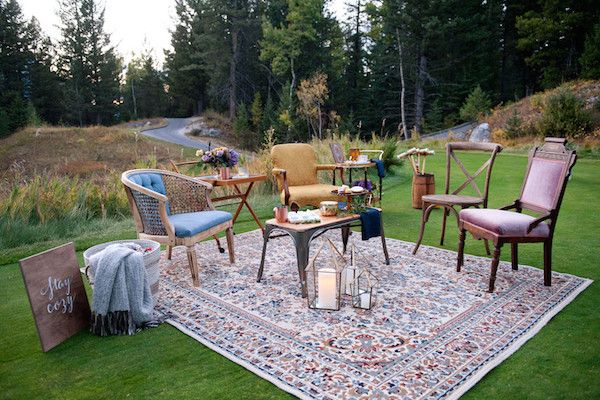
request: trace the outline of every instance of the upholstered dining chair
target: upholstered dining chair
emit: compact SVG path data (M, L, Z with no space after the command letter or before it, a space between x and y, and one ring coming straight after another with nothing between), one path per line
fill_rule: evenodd
M230 263L234 262L234 246L232 226L232 215L227 212L214 210L209 195L213 185L174 172L151 169L138 169L127 171L122 174L121 180L125 188L135 222L138 238L143 239L151 239L168 246L167 258L171 260L172 248L176 246L186 246L188 260L194 286L199 286L199 274L198 263L194 245L206 238L226 230Z
M321 201L330 200L336 201L340 198L331 192L338 188L334 185L319 183L317 173L322 170L335 172L337 166L333 164L318 164L314 149L311 145L302 143L274 145L271 151L273 166L273 174L277 179L282 204L289 205L294 209L309 205L319 207Z
M455 207L462 209L473 207L487 207L488 202L489 186L492 170L497 154L502 151L502 146L494 143L452 142L446 144L446 165L445 188L444 194L440 194L426 195L422 197L423 206L423 210L419 237L413 250L413 254L417 253L423 238L426 224L430 214L433 209L438 207L443 208L442 223L442 230L441 234L440 245L444 244L447 217L451 211L454 214L458 223L458 212ZM486 152L491 154L488 159L473 173L469 172L456 154L457 151L464 152ZM451 169L453 159L462 173L466 177L465 181L450 193ZM476 183L476 178L484 172L486 170L483 192ZM477 196L471 196L460 194L463 190L469 186L473 188ZM490 254L488 242L485 241L486 253Z
M494 243L494 249L488 290L493 293L501 249L504 243L511 243L511 262L513 270L518 270L518 243L542 242L544 247L544 286L551 286L551 260L553 236L557 218L569 175L576 161L576 152L566 148L566 139L558 138L546 138L543 147L534 147L530 153L527 169L519 198L509 205L500 209L470 209L461 211L459 217L459 246L457 264L457 269L459 273L464 262L464 251L466 232L470 232L475 237L489 240ZM522 213L523 210L539 214L538 218Z

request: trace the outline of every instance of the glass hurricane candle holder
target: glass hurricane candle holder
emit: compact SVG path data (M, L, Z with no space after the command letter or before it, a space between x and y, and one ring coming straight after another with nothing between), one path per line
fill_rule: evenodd
M358 274L354 281L350 284L352 300L352 306L359 309L370 310L376 303L378 279L372 274L368 268L363 268Z
M341 276L344 264L343 256L337 249L330 240L327 240L330 250L328 257L322 254L325 243L321 245L315 255L309 263L305 270L306 274L308 308L312 309L336 311L340 309L341 301Z

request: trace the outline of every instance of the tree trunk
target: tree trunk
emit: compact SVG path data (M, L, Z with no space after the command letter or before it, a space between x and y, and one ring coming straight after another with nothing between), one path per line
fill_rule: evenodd
M236 113L237 101L237 89L236 80L237 70L237 66L239 59L239 48L238 41L239 29L235 28L231 31L232 49L232 55L230 64L229 85L229 119L233 121L235 117Z
M425 95L424 90L424 86L426 77L427 59L424 53L423 46L419 49L418 66L417 77L415 85L415 114L414 127L416 131L420 134L422 133L422 124L424 105L424 99Z
M318 117L318 131L319 139L322 140L322 120L321 109L320 104L317 105Z
M400 106L401 118L402 130L402 134L405 140L409 140L408 131L406 126L405 109L405 83L404 78L403 67L402 48L400 38L399 31L400 30L396 29L397 40L399 56L399 67L401 82Z

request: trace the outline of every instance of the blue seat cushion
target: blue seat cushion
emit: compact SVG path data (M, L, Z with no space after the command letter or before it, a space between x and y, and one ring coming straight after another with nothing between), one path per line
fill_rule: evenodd
M213 227L233 219L231 213L217 210L212 210L210 211L204 211L171 215L168 218L173 225L175 230L175 235L178 237L189 237L205 231Z
M130 176L129 179L133 182L145 188L161 194L166 196L166 189L161 175L157 173L139 173Z

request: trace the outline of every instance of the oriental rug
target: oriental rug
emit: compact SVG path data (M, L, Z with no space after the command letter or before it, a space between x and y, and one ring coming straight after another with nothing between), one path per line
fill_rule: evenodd
M490 268L490 259L466 255L462 273L455 272L456 252L424 246L415 257L411 253L414 244L388 238L391 265L384 265L379 238L363 242L354 234L352 239L361 253L372 263L371 270L379 279L377 306L368 311L353 309L347 301L340 311L310 310L300 294L294 247L289 236L270 240L262 282L255 282L262 249L262 234L259 230L235 236L236 263L230 266L226 254L219 254L213 241L199 243L196 248L201 268L199 289L192 286L185 248L175 248L171 262L162 257L159 308L169 316L169 323L208 347L299 398L336 399L434 399L457 398L532 337L556 314L590 284L591 280L553 272L551 288L543 286L543 271L522 265L516 272L504 261L499 267L495 294L486 293ZM340 233L331 231L326 236L336 241ZM313 242L311 250L315 251L322 237Z

